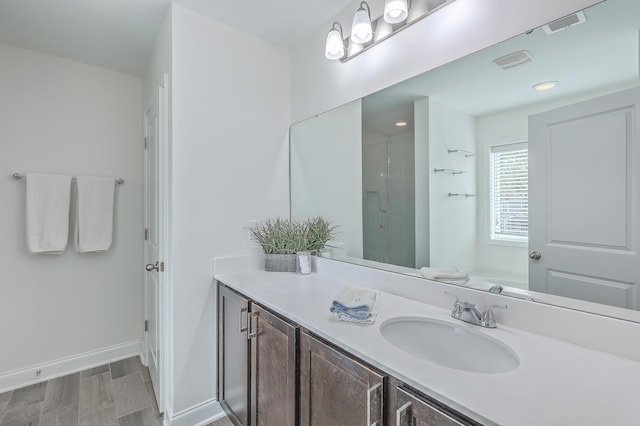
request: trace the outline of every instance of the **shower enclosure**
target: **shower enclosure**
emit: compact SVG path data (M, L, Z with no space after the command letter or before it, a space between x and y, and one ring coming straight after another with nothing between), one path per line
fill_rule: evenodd
M415 186L414 145L414 134L410 133L392 137L386 137L376 134L363 132L362 166L363 174L363 253L364 259L415 268L415 211L414 190Z

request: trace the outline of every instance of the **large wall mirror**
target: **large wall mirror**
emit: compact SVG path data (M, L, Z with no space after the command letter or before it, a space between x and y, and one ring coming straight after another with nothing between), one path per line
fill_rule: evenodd
M639 50L640 4L637 0L607 0L584 10L295 125L291 129L291 217L296 218L323 215L340 225L341 237L335 242L334 259L450 282L460 285L640 322L640 127Z

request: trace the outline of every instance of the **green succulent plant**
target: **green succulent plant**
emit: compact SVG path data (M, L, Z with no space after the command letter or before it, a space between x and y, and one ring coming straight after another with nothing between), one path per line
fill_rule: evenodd
M265 254L294 254L299 251L309 250L312 251L317 251L325 247L326 243L337 236L337 226L332 224L327 220L321 217L317 217L301 221L279 218L273 219L268 219L249 229L253 237L261 246Z
M321 216L309 219L305 222L307 227L306 245L308 250L317 251L324 248L326 246L327 242L337 237L337 225L333 225L326 219Z

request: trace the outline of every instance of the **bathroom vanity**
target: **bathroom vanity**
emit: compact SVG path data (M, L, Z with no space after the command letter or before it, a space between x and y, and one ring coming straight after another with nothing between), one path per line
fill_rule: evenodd
M423 394L383 371L372 366L314 334L303 326L281 316L219 282L218 286L219 306L219 399L228 415L236 424L295 426L298 415L302 425L381 425L385 424L446 426L453 425L475 425L482 424Z
M497 425L638 425L635 384L640 382L640 325L467 289L452 290L444 284L315 258L314 273L306 276L289 273L263 272L256 262L240 267L238 261L217 261L219 357L218 396L223 407L236 424L249 425ZM345 285L380 289L380 308L375 324L361 325L336 320L328 309L334 297ZM509 304L507 311L496 311L497 329L483 328L450 318L454 302L443 290L455 291L458 298L477 302L481 308L490 304ZM569 337L560 339L558 329L540 333L561 316ZM608 342L589 341L589 336L597 340L606 334ZM443 335L430 331L433 327L445 330ZM615 342L624 335L627 342ZM586 327L583 337L577 330ZM610 354L599 347L610 347Z

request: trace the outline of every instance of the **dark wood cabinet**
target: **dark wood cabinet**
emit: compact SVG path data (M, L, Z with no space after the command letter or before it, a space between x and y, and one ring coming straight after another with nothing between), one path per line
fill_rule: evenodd
M218 285L218 399L225 411L235 424L248 426L250 417L249 402L249 374L250 370L249 359L248 320L249 300L223 285Z
M396 379L392 377L389 382L389 394L387 410L389 425L402 426L480 426L479 424L439 402L425 396L417 392Z
M298 390L297 344L298 328L222 284L218 284L218 399L226 413L233 423L240 426L295 426L297 415L296 397Z
M362 363L346 355L307 333L302 333L300 340L300 426L353 425L382 426L384 423L383 407L384 383L384 375L373 370Z
M296 402L298 369L297 364L297 327L278 317L256 304L252 304L249 316L249 336L251 340L251 426L296 426Z

